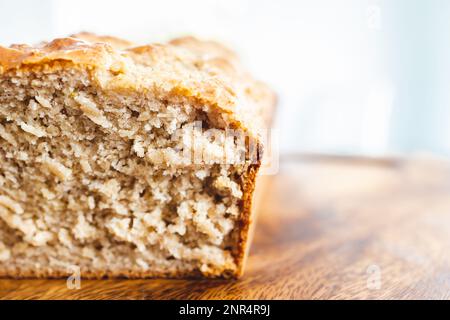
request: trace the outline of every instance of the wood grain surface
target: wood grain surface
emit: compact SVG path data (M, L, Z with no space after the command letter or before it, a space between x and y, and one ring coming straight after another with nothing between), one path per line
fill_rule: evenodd
M450 168L447 163L431 159L421 159L374 161L363 161L356 159L313 158L296 158L283 161L278 175L270 178L270 187L264 199L245 276L239 280L107 280L95 281L81 280L81 289L67 289L66 280L0 280L0 298L7 299L432 299L450 299Z

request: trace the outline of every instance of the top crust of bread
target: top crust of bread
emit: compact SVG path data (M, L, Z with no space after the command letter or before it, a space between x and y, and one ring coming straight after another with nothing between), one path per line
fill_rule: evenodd
M192 98L227 116L227 125L255 134L256 130L267 124L266 120L267 110L273 108L276 96L266 85L253 79L241 66L236 56L232 51L213 41L201 41L192 37L178 38L166 44L153 44L137 46L126 40L108 36L98 36L88 33L81 33L71 37L56 39L50 42L32 46L21 44L8 47L0 46L0 75L9 71L43 67L50 71L54 68L60 68L60 63L70 62L74 67L86 67L93 70L94 79L103 88L124 91L128 90L143 92L156 88L161 91L181 95Z

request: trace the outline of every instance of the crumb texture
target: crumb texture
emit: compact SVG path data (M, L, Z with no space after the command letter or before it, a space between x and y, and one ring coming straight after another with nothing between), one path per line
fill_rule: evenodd
M221 102L204 90L216 80L204 67L196 65L201 53L185 47L184 41L170 45L137 47L121 52L132 43L82 33L77 40L68 40L88 48L102 47L102 54L111 52L104 64L93 64L86 57L61 61L61 51L47 49L46 55L54 55L56 59L41 61L42 53L32 53L29 48L13 47L16 59L22 49L22 63L14 66L5 56L6 47L0 50L0 61L3 56L0 82L0 274L14 276L64 276L74 266L79 266L83 277L117 276L139 277L156 276L234 276L240 272L249 216L248 203L251 199L254 181L253 173L259 165L248 154L248 143L239 143L241 136L220 135L228 128L237 128L251 140L257 141L257 137L245 123L244 117L219 106ZM174 60L166 70L167 74L153 75L155 51L162 50ZM184 68L179 73L188 73L201 80L199 88L194 89L187 76L183 76L184 85L173 75L173 68ZM181 60L169 50L190 52L187 60ZM201 134L214 129L220 132L212 137ZM234 91L224 95L229 100L235 95ZM249 95L246 100L258 105ZM102 42L92 45L84 40ZM255 84L246 78L246 82L257 88ZM214 89L227 87L220 84Z

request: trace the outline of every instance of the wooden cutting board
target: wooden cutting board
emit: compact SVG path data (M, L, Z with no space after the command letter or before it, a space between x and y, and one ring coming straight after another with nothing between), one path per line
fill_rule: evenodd
M450 299L450 168L447 163L428 159L412 159L400 161L368 161L356 159L309 158L295 157L283 160L279 175L270 178L270 187L264 199L245 276L239 280L107 280L95 281L81 280L81 289L68 289L65 280L0 280L0 297L6 299L367 299L420 299L425 298Z

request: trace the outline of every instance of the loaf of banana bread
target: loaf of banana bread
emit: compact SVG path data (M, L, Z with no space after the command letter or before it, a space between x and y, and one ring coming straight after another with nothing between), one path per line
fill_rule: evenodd
M83 33L34 46L16 45L0 48L0 276L17 277L65 277L74 265L80 268L82 278L116 277L236 277L242 274L249 241L249 231L253 213L252 199L264 148L259 129L267 127L275 102L275 96L267 86L255 80L244 70L235 54L218 43L188 37L176 39L166 44L137 45L125 40Z

